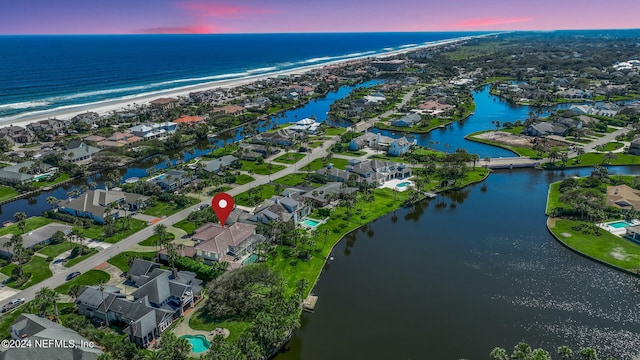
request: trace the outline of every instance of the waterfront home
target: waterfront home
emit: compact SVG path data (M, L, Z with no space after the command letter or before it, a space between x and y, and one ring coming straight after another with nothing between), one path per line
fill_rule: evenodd
M398 156L398 157L408 152L410 149L412 143L405 137L404 136L400 138L392 140L389 146L388 153L390 155L394 156ZM414 143L415 145L415 141L414 139Z
M607 189L607 205L617 207L623 209L633 209L640 210L640 191L623 184L624 185L608 186Z
M65 213L75 216L93 219L96 223L103 224L106 216L120 217L120 211L135 211L139 208L144 208L149 198L142 195L119 191L96 189L98 190L90 190L77 197L58 201L58 212Z
M93 322L106 323L119 323L125 326L123 331L137 346L145 348L154 340L158 338L177 319L181 317L187 308L193 308L195 304L202 296L202 281L196 278L193 272L160 269L158 264L151 263L150 267L145 260L135 259L127 275L131 284L138 288L130 295L134 300L128 299L125 295L120 293L120 288L109 286L102 287L96 286L86 286L78 296L76 302L80 314L91 318Z
M115 132L113 135L104 140L97 142L98 147L103 148L112 148L129 147L139 142L143 141L143 138L129 133Z
M53 119L42 120L26 125L27 129L32 131L35 133L48 133L56 135L60 134L64 134L66 128L71 122L67 120L61 120L53 118Z
M376 94L368 95L364 96L364 100L368 103L377 103L386 101L386 97L380 93L374 93Z
M547 122L540 122L529 125L522 130L522 134L530 136L535 136L537 137L549 135L558 135L562 136L567 132L568 128L564 126L557 125Z
M21 184L46 178L58 169L56 168L44 163L37 163L33 161L26 161L21 163L0 168L0 181L12 184Z
M344 182L329 182L317 188L307 192L303 194L303 198L310 199L316 206L321 207L328 205L331 201L339 198L345 194L349 194L358 190L357 188L344 186Z
M233 165L238 163L238 158L232 155L226 155L219 158L204 162L202 163L205 165L204 170L208 172L213 172L218 173L225 170Z
M17 346L13 347L9 346L4 346L0 348L0 359L68 359L97 360L103 353L98 346L92 347L86 344L90 344L90 340L81 336L76 332L57 323L34 314L22 313L18 317L10 327L9 332L12 340L19 341L25 344L29 343L32 346ZM35 346L36 341L43 343L54 344L62 344L65 346L55 346L55 349L44 346Z
M100 149L90 146L83 142L75 141L71 141L64 153L68 161L73 162L91 161L93 154L98 153Z
M68 225L57 223L51 223L31 231L25 234L22 234L22 239L24 248L31 249L38 245L44 245L48 244L55 233L59 231L67 235L71 234L72 227ZM12 236L11 233L0 237L0 256L6 258L11 258L13 254L13 249L9 242Z
M166 191L173 191L193 181L196 177L194 174L190 175L187 171L181 170L177 170L173 169L168 171L163 174L157 176L148 180L149 183L157 185L161 188Z
M265 224L272 222L286 222L292 220L297 225L299 221L309 213L311 209L304 203L304 199L299 192L290 191L284 196L277 195L273 196L269 199L264 200L254 211L254 215L248 219L251 221L258 222Z
M373 133L367 132L362 135L358 137L352 139L349 144L349 149L353 151L361 150L366 147L373 149L384 149L388 148L390 144L394 139L380 134L381 133Z
M161 123L148 123L135 126L128 129L128 131L136 136L143 138L144 140L148 140L163 137L173 133L177 130L178 124L171 122L165 122Z
M385 182L394 179L404 179L412 176L412 171L409 167L402 163L399 163L374 159L375 160L367 160L347 168L348 171L359 176L357 181L359 182L366 181L364 182L375 183L381 185Z
M150 102L150 106L155 109L165 110L169 110L174 108L179 104L179 100L175 98L160 98Z
M436 115L440 114L449 110L453 108L454 106L436 101L430 100L418 105L418 109L435 116Z
M0 128L0 138L5 138L13 144L14 143L26 144L31 143L37 140L37 138L34 132L28 129L18 126L11 125L11 126L4 127Z
M182 115L182 116L176 119L172 120L172 122L178 124L182 126L194 126L200 124L204 124L205 122L204 118L200 116L196 116Z
M411 127L417 125L421 120L421 116L418 114L414 113L410 113L398 119L390 121L390 125L392 126L399 127Z
M277 145L281 146L286 147L292 146L297 140L303 140L306 136L286 128L284 129L280 129L274 132L267 133L263 133L256 135L253 139L253 141L260 143Z
M294 91L286 94L286 99L290 100L291 101L298 101L299 99L299 93Z
M306 118L296 122L295 125L290 126L286 128L288 130L307 133L314 134L318 131L318 127L322 124L310 118Z
M202 258L207 263L222 261L232 262L245 257L251 254L257 244L266 240L264 236L256 233L256 226L242 223L235 223L229 226L222 227L219 223L207 223L195 230L192 238L195 243L196 257Z

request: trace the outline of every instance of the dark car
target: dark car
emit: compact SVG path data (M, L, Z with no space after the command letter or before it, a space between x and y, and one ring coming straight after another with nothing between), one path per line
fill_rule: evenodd
M24 304L25 300L24 298L18 298L13 300L12 300L6 304L2 307L2 312L5 312L15 308L23 304Z
M80 275L82 273L75 271L77 272L73 272L68 275L66 279L68 281Z

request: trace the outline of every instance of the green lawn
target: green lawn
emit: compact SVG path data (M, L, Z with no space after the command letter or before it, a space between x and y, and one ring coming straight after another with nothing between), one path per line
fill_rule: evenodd
M192 222L187 220L188 219L184 219L172 225L175 227L183 230L188 234L189 234L193 233L196 228L197 230L197 226Z
M156 246L156 243L159 238L159 236L154 234L148 238L139 243L139 245L144 246ZM171 233L167 233L167 237L172 240L175 238L175 235Z
M184 209L186 207L180 207L169 203L156 200L154 205L146 208L140 212L152 216L161 217L167 215L171 215L179 211ZM187 207L196 203L197 201L191 198L187 198L189 199L189 205L185 206Z
M56 185L71 178L71 176L70 175L65 173L61 173L57 178L52 181L45 181L33 182L32 184L37 187L39 188Z
M273 181L273 182L284 185L285 186L295 186L305 181L307 177L307 174L301 173L294 173L285 176Z
M382 122L376 122L375 125L376 128L394 131L410 133L427 133L433 130L433 129L451 124L455 119L450 119L432 118L428 126L418 127L400 127L388 125Z
M212 331L216 328L226 328L231 332L227 341L230 341L238 338L240 334L246 330L250 326L249 322L242 321L224 320L214 319L208 316L203 309L199 309L193 314L189 320L189 326L193 329L207 331Z
M48 245L42 249L37 252L47 256L54 257L55 257L66 251L70 250L77 244L73 244L67 241L61 242L63 243L52 245Z
M24 265L23 269L24 273L32 275L31 276L28 281L21 286L15 288L22 290L27 288L42 281L43 280L52 276L52 274L49 268L48 263L45 259L39 256L33 256L31 260ZM0 269L0 272L8 276L11 276L11 272L17 265L12 263ZM5 284L10 287L14 287L14 280L10 280Z
M570 160L567 164L568 167L583 166L588 166L601 165L606 163L612 165L633 165L640 164L640 156L628 154L620 153L615 153L613 154L615 158L609 161L605 161L605 153L587 153L575 158Z
M591 227L592 223L570 220L550 219L550 228L552 232L558 239L569 247L581 253L596 259L623 269L634 271L640 268L640 246L630 241L621 238L612 234L600 228L600 235L597 235L592 232L586 233L575 229L576 226Z
M94 239L102 239L102 241L109 243L116 243L121 240L141 230L148 225L147 223L141 220L135 219L130 219L130 226L128 229L122 230L126 219L123 218L116 220L116 225L115 225L118 230L116 232L112 237L103 238L104 230L104 226L95 224L87 228L80 229L82 235L87 238Z
M110 276L106 271L92 269L84 273L60 286L54 289L58 292L63 294L67 294L71 286L75 284L82 286L89 285L96 285L100 283L105 283L110 280Z
M98 251L98 250L94 248L90 248L89 252L81 256L78 256L65 262L64 265L65 267L69 268L81 262L99 252Z
M10 187L6 186L0 186L0 201L2 201L10 199L20 194L18 191Z
M255 180L254 178L246 174L239 174L236 178L235 184L242 185L249 183Z
M549 215L553 209L560 207L569 207L568 205L560 201L560 187L561 181L550 184L546 207L545 214Z
M32 217L25 220L25 228L24 233L28 233L28 232L48 224L55 221L51 219L40 217ZM22 231L18 228L17 223L9 226L1 228L0 231L0 236L10 234L22 234Z
M289 164L293 164L305 157L305 154L297 152L290 152L285 154L284 154L274 159L273 160L273 161L281 163Z
M257 162L242 160L241 163L242 164L241 169L249 172L252 171L256 174L263 175L267 175L272 174L281 170L286 166L273 164L265 163L258 164Z
M309 164L304 166L301 170L307 171L312 170L310 171L315 171L322 168L326 167L328 165L325 163L323 163L323 159L315 159ZM332 158L331 161L333 167L344 170L349 165L349 161L345 159L339 158Z
M339 152L334 152L334 154L339 154L349 156L359 157L367 154L367 152L361 151L341 151Z
M266 184L255 187L256 195L262 199L258 204L263 200L271 198L275 193L275 186L270 184ZM233 197L236 204L244 206L255 206L255 204L251 204L249 199L250 197L249 190Z
M123 272L127 272L129 269L128 257L141 258L152 261L155 260L156 252L137 252L127 251L119 254L107 260L108 263L117 267Z
M607 152L619 149L623 147L624 145L623 143L617 142L610 142L606 144L605 144L602 149L601 151L605 151Z
M309 147L314 148L316 148L322 145L324 143L321 141L317 141L309 143Z
M332 127L334 128L329 128L325 129L325 135L332 136L337 135L341 135L346 132L346 128L338 127Z

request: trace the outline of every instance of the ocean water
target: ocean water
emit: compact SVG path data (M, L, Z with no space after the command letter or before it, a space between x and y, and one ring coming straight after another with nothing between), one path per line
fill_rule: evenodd
M319 34L253 34L231 35L94 35L0 36L0 121L11 120L49 110L69 108L84 104L93 103L219 80L239 78L299 67L364 56L373 56L390 51L409 48L439 41L483 34L478 32L428 32L424 33L341 33Z

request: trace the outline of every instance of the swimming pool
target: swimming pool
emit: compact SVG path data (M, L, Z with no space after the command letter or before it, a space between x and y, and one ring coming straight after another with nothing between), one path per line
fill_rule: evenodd
M315 227L319 225L320 223L320 221L308 218L301 221L302 224L305 225L309 227Z
M202 335L184 335L180 337L188 340L192 347L192 352L195 353L200 353L205 351L208 350L211 345L211 343Z
M607 225L614 228L618 229L627 227L635 225L626 221L615 221L617 222L608 223Z
M410 186L410 182L405 182L407 181L399 183L396 186L399 188L403 188L408 186L409 184Z

